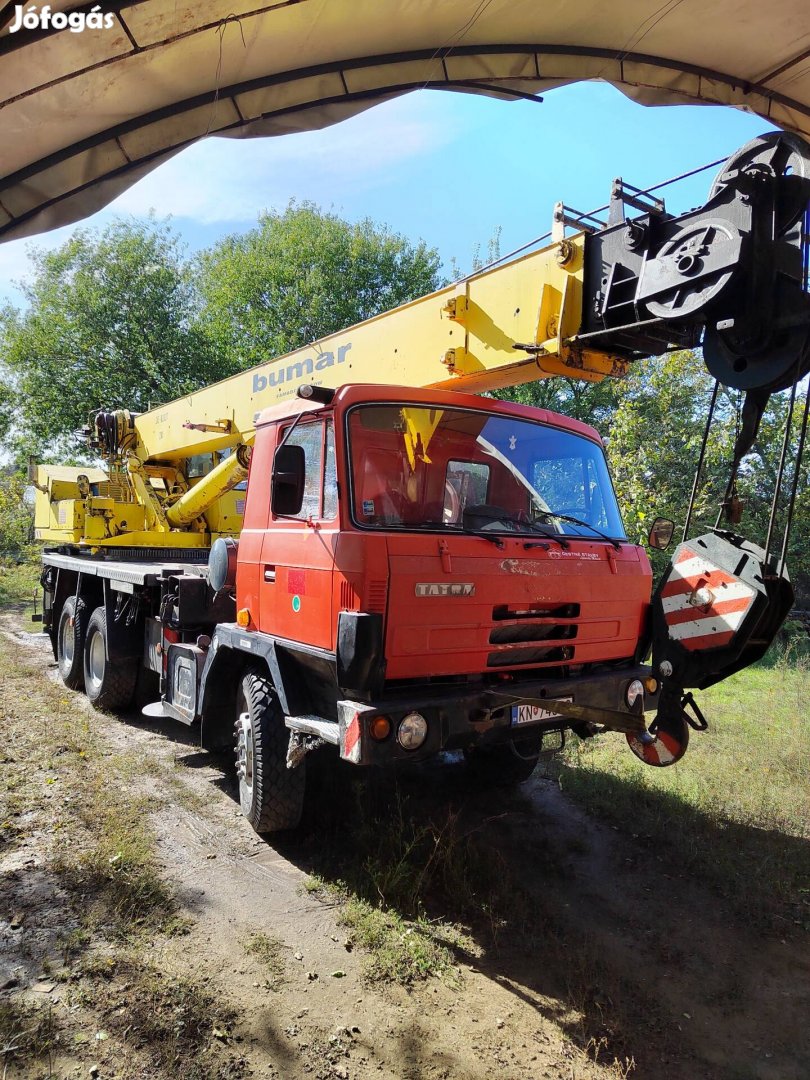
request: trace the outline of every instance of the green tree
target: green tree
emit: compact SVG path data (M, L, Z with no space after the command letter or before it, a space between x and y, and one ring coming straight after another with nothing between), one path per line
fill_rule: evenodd
M26 496L27 483L22 476L6 469L0 471L0 560L9 558L18 559L24 557L30 548L33 523L33 506Z
M70 434L85 423L91 409L124 407L138 412L211 381L215 370L207 341L194 323L197 296L178 240L167 223L149 220L116 220L102 231L82 230L54 251L32 249L33 279L22 287L28 307L21 311L9 306L0 312L0 429L5 425L8 448L20 459L29 453L62 457L73 452Z
M594 426L604 435L611 421L621 396L622 384L612 379L595 382L557 377L551 377L498 391L495 396L522 404L559 413Z
M256 228L242 235L229 236L198 257L198 284L202 297L201 326L211 342L223 375L236 372L297 348L436 289L441 285L438 253L421 242L415 244L367 219L353 225L309 203L290 204L284 212L263 213Z
M654 516L667 516L676 521L676 543L680 538L688 507L714 383L698 353L682 351L636 363L624 380L593 383L558 378L548 379L501 391L498 396L561 413L594 425L606 439L608 457L628 535L632 540L643 544ZM736 530L756 543L765 543L788 405L786 393L771 396L758 436L739 468L737 487L743 506L743 518ZM690 529L692 536L715 526L729 477L743 400L741 392L721 386ZM810 605L810 485L806 468L796 461L801 409L797 409L793 425L774 544L780 552L785 510L795 469L800 469L795 515L787 561L801 607ZM662 570L670 555L652 552L656 571Z

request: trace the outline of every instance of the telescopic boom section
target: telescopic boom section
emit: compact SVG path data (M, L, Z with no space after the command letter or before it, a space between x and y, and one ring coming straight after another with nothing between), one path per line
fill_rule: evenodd
M256 415L266 407L292 397L304 382L332 388L350 382L434 388L480 393L557 375L594 380L625 375L632 360L702 343L709 371L727 385L744 389L780 390L801 378L809 366L806 215L810 196L810 146L796 135L776 132L752 141L730 158L718 173L705 206L676 217L666 213L662 204L614 180L607 225L598 227L558 205L550 246L496 267L142 415L135 422L138 457L145 461L172 461L252 441ZM572 224L586 230L566 239L565 227ZM628 206L643 212L630 220L625 216Z
M143 461L173 461L197 454L215 452L253 439L255 417L265 408L295 396L298 387L306 383L335 388L346 383L388 384L479 393L555 375L594 379L625 374L627 363L598 346L582 348L566 342L579 329L582 312L585 236L580 234L431 294L136 417L137 454Z

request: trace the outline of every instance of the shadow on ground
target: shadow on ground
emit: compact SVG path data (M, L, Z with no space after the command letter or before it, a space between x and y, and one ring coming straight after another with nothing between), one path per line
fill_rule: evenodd
M460 924L466 944L452 945L456 965L478 971L548 1018L599 1062L635 1061L634 1076L659 1080L806 1080L810 1049L804 1018L810 1005L810 955L799 912L776 897L764 913L765 898L753 878L746 896L721 888L722 881L741 880L759 864L776 863L797 879L810 865L810 842L706 816L665 793L644 793L654 811L701 845L700 860L688 859L689 844L669 847L634 834L633 821L619 832L589 817L563 798L556 783L539 775L514 790L474 787L461 760L451 760L393 773L360 773L327 754L308 756L308 795L303 824L294 834L268 838L269 845L298 868L329 883L345 883L354 895L406 918ZM209 772L209 783L238 801L230 755L214 757L200 750L195 731L169 721L149 721L134 713L123 721L173 741L177 765ZM416 1030L401 1048L404 1062L416 1071L428 1050ZM632 801L631 785L619 777L607 777L602 795L624 805ZM706 874L706 851L722 853L723 875Z
M473 788L462 761L437 763L393 775L375 774L360 783L352 769L310 759L309 796L304 825L294 837L272 840L273 846L298 867L329 882L345 881L357 896L410 917L462 924L474 947L455 946L455 961L478 970L551 1019L597 1060L636 1061L636 1076L678 1078L777 1077L782 1080L805 1078L810 1046L802 1018L810 1001L810 954L800 928L788 915L779 936L755 928L761 920L745 918L738 896L724 896L707 881L696 880L686 864L638 838L599 825L564 799L555 783L538 776L514 790ZM708 818L660 793L661 812L731 860L736 849L745 868L759 854L786 867L810 866L810 842ZM612 777L617 789L627 782Z

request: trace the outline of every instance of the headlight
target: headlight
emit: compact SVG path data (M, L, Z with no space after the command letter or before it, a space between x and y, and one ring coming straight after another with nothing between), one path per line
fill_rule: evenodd
M644 686L640 679L633 679L628 685L625 692L625 697L628 708L632 708L640 697L643 701Z
M403 718L398 725L397 734L397 740L402 747L407 750L414 750L419 748L424 742L427 736L428 725L426 720L420 713L412 712Z

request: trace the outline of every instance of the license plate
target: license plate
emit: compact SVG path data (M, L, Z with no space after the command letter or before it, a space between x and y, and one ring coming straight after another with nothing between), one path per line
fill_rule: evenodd
M511 708L511 722L513 726L538 722L558 718L559 714L551 710L535 705L518 705ZM569 696L558 700L570 702L574 699Z

